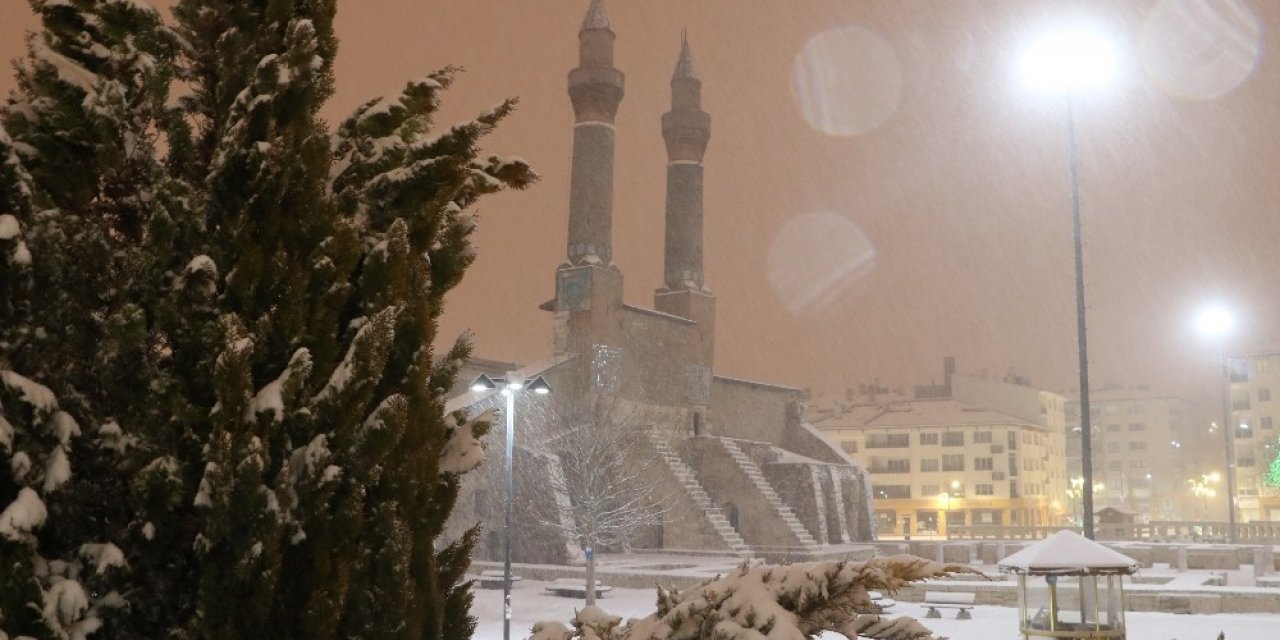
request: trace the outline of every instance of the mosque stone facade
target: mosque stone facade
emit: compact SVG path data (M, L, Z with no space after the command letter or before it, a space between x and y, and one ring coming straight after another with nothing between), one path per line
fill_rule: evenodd
M615 35L601 0L593 0L581 27L579 66L570 71L567 84L575 115L566 260L555 271L555 297L541 307L554 314L554 354L544 361L514 369L522 377L543 376L555 390L550 396L518 395L516 414L520 421L565 414L571 405L602 399L642 417L649 457L661 459L649 481L671 502L664 524L638 534L633 548L799 558L834 553L843 545L874 540L867 473L804 421L802 393L794 388L721 376L714 374L716 304L703 272L703 155L711 136L711 116L701 108L701 85L687 39L683 39L671 85L671 108L660 121L668 155L664 272L651 309L623 303L623 275L613 260L612 218L615 115L625 92L625 77L612 60ZM504 424L496 422L486 446L490 463L468 480L450 525L457 532L479 521L486 532L476 553L482 560L499 558L504 498L494 477L502 467ZM553 484L537 480L556 471L557 459L533 453L520 443L521 427L517 424L515 523L548 516L533 511L568 497L548 494ZM580 555L572 541L517 534L512 551L516 562L572 562ZM450 401L448 408L480 412L505 402L498 393L463 391Z

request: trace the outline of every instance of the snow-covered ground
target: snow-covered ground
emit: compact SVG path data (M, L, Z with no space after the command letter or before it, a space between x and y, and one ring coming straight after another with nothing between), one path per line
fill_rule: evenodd
M1223 631L1227 640L1272 640L1280 637L1280 614L1179 615L1164 613L1130 612L1128 616L1128 640L1213 640ZM888 613L896 616L905 615L916 617L940 635L956 640L1013 640L1018 637L1015 608L976 606L971 620L954 620L952 612L945 612L943 619L924 619L924 609L919 604L899 602ZM526 638L533 623L542 620L568 621L576 609L584 605L583 600L546 594L544 582L524 580L514 586L512 596L513 603L512 638ZM615 588L596 603L604 610L624 618L645 616L654 610L655 590ZM502 636L502 589L477 589L473 614L479 619L476 640L500 640ZM841 638L832 633L822 638Z

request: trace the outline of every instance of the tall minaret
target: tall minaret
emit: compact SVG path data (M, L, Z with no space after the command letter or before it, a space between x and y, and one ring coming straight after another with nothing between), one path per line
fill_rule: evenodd
M606 14L603 0L592 0L579 32L580 56L578 67L569 72L568 89L575 115L569 206L570 210L566 261L557 270L556 298L548 308L556 312L556 349L558 353L588 354L599 346L617 344L616 308L622 305L622 274L613 263L611 235L615 141L614 119L624 92L624 75L612 65L615 35Z
M703 346L705 365L710 367L714 340L714 298L705 285L703 267L703 158L710 136L710 115L701 109L701 81L696 72L687 37L682 35L681 49L671 81L672 98L671 109L662 116L662 131L668 155L664 271L664 285L655 292L655 307L659 310L693 320L697 323Z
M701 110L701 82L696 73L687 38L682 36L681 50L671 82L672 94L672 109L662 116L662 130L668 155L664 279L665 290L703 290L703 157L710 135L710 115Z
M568 86L575 117L570 197L570 216L567 257L570 264L612 264L611 230L615 136L614 119L624 92L624 75L612 65L615 35L605 11L603 0L592 0L579 32L580 52L580 65L569 73Z

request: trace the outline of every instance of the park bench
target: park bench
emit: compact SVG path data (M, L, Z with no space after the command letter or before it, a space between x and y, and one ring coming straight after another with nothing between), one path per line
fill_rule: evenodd
M504 587L505 579L505 575L503 571L497 570L485 570L480 573L479 582L481 588L490 589L499 589ZM513 585L521 580L521 577L517 575L511 575L511 581Z
M875 609L876 613L883 613L895 605L896 601L891 598L887 598L880 591L868 591L869 596Z
M585 579L577 578L562 578L551 581L546 587L547 591L558 596L584 598L586 597L586 588ZM595 589L595 594L597 598L604 597L604 594L613 589L611 586L604 585L597 579Z
M974 606L975 594L971 592L940 592L926 591L923 603L928 609L925 618L940 618L939 608L957 609L956 619L971 619L970 611Z

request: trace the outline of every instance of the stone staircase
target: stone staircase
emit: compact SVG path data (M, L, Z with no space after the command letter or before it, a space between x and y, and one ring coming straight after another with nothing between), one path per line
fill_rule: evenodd
M750 553L750 548L730 523L723 510L715 506L710 497L698 481L695 473L679 456L672 448L664 436L655 431L649 431L649 438L655 450L682 487L689 498L705 515L707 521L730 551L744 555Z
M808 547L817 546L817 542L800 521L767 481L758 465L730 438L718 438L726 451L752 483L763 495L768 503L777 513L783 523L794 536L800 546Z

